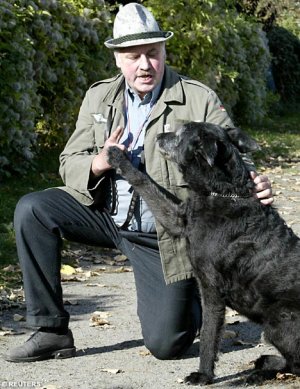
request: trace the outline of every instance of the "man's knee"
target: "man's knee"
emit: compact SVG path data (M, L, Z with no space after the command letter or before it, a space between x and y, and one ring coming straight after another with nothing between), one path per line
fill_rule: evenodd
M47 190L38 192L34 192L27 194L20 198L16 206L14 216L14 226L16 231L23 227L27 229L34 228L36 223L40 224L44 224L46 218L49 218L52 209L57 208L56 190Z
M25 223L30 219L31 219L34 212L35 207L39 206L38 205L38 201L37 196L33 193L29 193L22 197L21 197L16 206L14 216L14 225L17 226L21 224L19 223Z
M166 337L162 339L161 337L151 338L150 339L144 338L144 342L146 347L151 353L155 358L162 360L167 360L179 358L184 354L193 343L196 335L186 332L173 337Z

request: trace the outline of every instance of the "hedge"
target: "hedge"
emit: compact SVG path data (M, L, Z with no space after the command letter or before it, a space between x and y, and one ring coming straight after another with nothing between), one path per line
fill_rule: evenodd
M176 67L179 72L195 78L210 86L217 92L236 123L246 122L251 123L260 121L267 112L268 106L266 79L270 63L270 56L264 32L258 23L246 19L244 15L238 14L235 7L235 1L205 0L200 2L196 0L183 1L163 0L146 0L145 4L152 9L163 29L169 29L174 31L174 37L168 43L168 60L170 64Z
M2 0L0 4L0 179L15 172L24 173L31 165L35 153L43 146L62 146L73 130L80 105L86 89L95 81L112 76L116 71L112 52L104 47L103 41L111 35L113 15L117 7L112 1L95 0ZM299 63L299 40L277 28L267 33L273 57L270 56L268 41L258 20L236 11L236 0L177 0L144 0L143 4L151 9L163 29L174 31L174 36L167 44L167 62L179 72L197 79L212 87L218 94L236 123L253 123L261 121L268 112L268 103L274 101L272 93L268 91L266 81L270 70L271 58L279 93L295 100L299 95L300 76ZM294 18L287 22L295 27ZM287 93L287 87L293 91Z
M17 1L2 1L0 5L0 164L1 177L15 172L24 173L29 166L37 146L42 143L50 145L63 143L73 129L79 107L85 91L92 82L109 76L112 68L112 57L110 52L104 48L103 42L111 32L111 17L110 8L102 0L59 0L19 0Z

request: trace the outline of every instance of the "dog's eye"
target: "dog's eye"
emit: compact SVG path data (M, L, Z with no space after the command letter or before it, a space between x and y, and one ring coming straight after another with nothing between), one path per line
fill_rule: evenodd
M178 138L175 138L175 142L174 143L175 147L179 147L178 146L180 142Z

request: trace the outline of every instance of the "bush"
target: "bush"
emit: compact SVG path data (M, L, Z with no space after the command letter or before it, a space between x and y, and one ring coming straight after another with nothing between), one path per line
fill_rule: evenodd
M41 97L41 104L42 112L37 125L38 134L41 135L40 139L43 144L55 144L62 145L68 137L73 129L77 116L79 107L86 89L94 82L100 79L108 77L111 67L111 53L104 48L103 41L107 37L109 29L110 15L103 1L78 1L75 8L73 2L67 1L57 2L59 1L40 1L40 6L28 20L27 27L32 38L36 52L34 60L35 66L35 74L38 84L38 92ZM85 4L92 8L83 8Z
M175 2L171 0L166 0L162 3L158 0L146 0L146 5L150 7L155 14L163 29L171 29L176 35L169 41L168 58L170 64L175 65L178 71L200 80L215 90L218 94L229 112L237 122L259 122L265 114L267 109L267 100L266 77L270 62L270 57L263 33L258 24L247 20L235 10L234 1L204 0L200 2L198 0L182 1Z
M276 87L281 97L284 102L299 102L300 92L300 40L294 35L283 27L275 26L270 30L268 34L270 49L273 56L272 67Z
M20 172L24 172L28 166L32 156L31 146L36 141L36 136L34 132L35 118L36 114L35 110L39 105L40 100L37 94L37 83L34 78L35 74L32 59L35 53L30 36L19 22L23 17L23 12L18 8L13 6L13 2L2 1L0 5L0 33L1 37L0 44L0 174L7 173L12 170Z
M73 129L81 101L88 86L96 80L107 77L111 71L111 53L105 49L103 43L111 29L110 8L101 0L83 0L79 1L65 0L22 0L14 1L2 1L0 8L0 32L2 38L0 44L0 117L1 121L0 136L0 174L8 174L13 171L24 172L32 159L34 146L41 143L48 145L62 145Z

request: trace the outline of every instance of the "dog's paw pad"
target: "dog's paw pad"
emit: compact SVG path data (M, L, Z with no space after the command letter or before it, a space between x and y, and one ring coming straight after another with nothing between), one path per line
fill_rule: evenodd
M246 379L246 383L249 385L260 385L264 383L264 381L275 379L276 377L277 372L274 370L254 370Z
M212 383L213 379L207 375L199 372L192 372L191 374L186 377L185 376L184 382L188 384L189 385L198 385L200 384L207 385Z
M109 147L107 153L107 160L110 166L116 168L120 166L120 164L125 157L124 153L121 149L116 146L111 146L113 147Z

